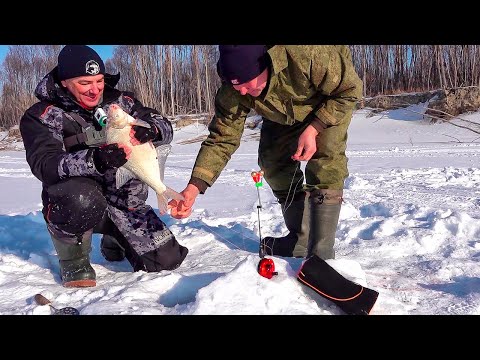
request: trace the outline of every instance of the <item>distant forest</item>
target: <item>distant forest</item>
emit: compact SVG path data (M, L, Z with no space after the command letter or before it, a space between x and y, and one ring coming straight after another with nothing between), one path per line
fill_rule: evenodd
M214 97L220 83L216 70L218 55L217 45L120 45L115 47L113 57L106 61L106 69L108 73L120 73L121 77L117 88L135 92L136 96L146 105L155 108L168 117L184 114L212 113ZM350 45L355 66L364 83L364 97L412 92L416 92L465 86L480 86L480 45ZM0 66L0 129L7 129L18 124L23 112L38 100L33 95L36 86L42 77L56 66L57 56L63 45L16 45L10 47L4 61Z

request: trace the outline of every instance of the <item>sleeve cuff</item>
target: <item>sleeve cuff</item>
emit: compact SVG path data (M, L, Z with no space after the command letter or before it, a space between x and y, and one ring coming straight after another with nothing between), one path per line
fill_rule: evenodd
M199 189L200 193L200 194L204 194L207 189L209 186L206 182L200 179L195 177L191 177L189 184L191 184L195 186Z
M321 120L316 117L315 117L310 124L311 125L317 130L320 135L327 127L327 125L321 121Z

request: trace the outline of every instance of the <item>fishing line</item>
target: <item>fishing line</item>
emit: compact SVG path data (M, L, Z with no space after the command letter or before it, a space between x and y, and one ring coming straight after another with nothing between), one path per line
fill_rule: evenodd
M304 178L305 178L303 174L302 174L301 178L297 181L294 188L292 192L292 187L296 173L300 170L301 164L300 160L299 162L298 160L298 164L295 168L295 170L292 176L291 180L287 194L284 207L282 207L282 213L284 216L286 212L291 205L295 197L296 191L300 183L301 184L303 185ZM273 248L276 241L276 237L273 237L272 247L269 247L271 253L273 253ZM288 204L288 199L291 193L292 193L292 194L290 202Z
M301 162L299 160L298 162L298 166L296 166L295 170L292 177L288 191L285 202L285 209L282 210L283 215L286 211L291 205L294 199L296 190L297 190L299 184L302 183L302 185L304 180L304 176L302 173L302 177L296 182L294 190L293 188L293 194L291 198L290 202L287 206L288 200L288 198L291 192L293 181L297 172L298 171L299 171L301 166Z
M230 244L239 250L246 251L246 249L243 249L237 245L227 239L214 230L213 229L213 228L205 223L203 223L210 231L212 233L219 237L221 239ZM239 234L243 236L243 234L231 229L232 228L228 229ZM255 239L246 237L249 239L253 241L258 241Z

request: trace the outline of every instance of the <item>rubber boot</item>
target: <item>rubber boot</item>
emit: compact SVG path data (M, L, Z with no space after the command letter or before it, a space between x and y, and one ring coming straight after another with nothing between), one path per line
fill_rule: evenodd
M335 240L335 235L338 223L342 200L343 190L334 190L322 189L311 192L310 199L310 229L308 251L308 258L313 254L324 260L335 258L334 246Z
M275 255L285 257L306 257L307 253L309 236L309 217L308 196L304 192L298 199L294 199L291 203L286 202L281 204L285 223L289 232L286 236L276 238L274 237L265 237L264 240L266 254L271 255Z
M121 246L117 240L113 236L109 235L103 235L100 246L101 253L107 261L121 261L125 259L125 248Z
M75 242L58 238L51 233L51 237L59 259L61 279L64 287L91 287L96 286L96 275L94 270L90 263L89 254L91 250L92 232L91 230L83 234L78 236Z

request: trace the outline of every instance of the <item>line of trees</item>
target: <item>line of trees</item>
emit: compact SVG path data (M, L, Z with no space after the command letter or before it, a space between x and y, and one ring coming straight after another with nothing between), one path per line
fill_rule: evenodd
M359 74L364 82L364 96L368 97L406 92L416 92L459 87L480 85L480 45L356 45L351 46L353 61Z
M216 89L220 86L220 81L216 73L216 64L218 57L218 51L216 46L212 45L124 45L116 47L112 59L106 62L107 72L115 73L120 72L121 76L118 88L123 89L132 89L144 104L155 107L163 114L170 116L193 113L212 113L213 99Z
M121 76L118 88L134 91L139 99L146 105L157 108L162 114L171 117L182 114L212 113L215 93L221 83L215 70L218 54L217 45L120 45L115 47L112 58L106 61L107 72L112 73L120 72ZM364 80L364 96L368 97L406 92L427 91L444 88L480 85L480 45L354 45L350 46L354 63L359 75ZM43 76L55 67L58 54L63 45L15 45L10 47L3 63L0 67L0 128L7 129L17 124L26 109L38 100L33 95L35 87Z

